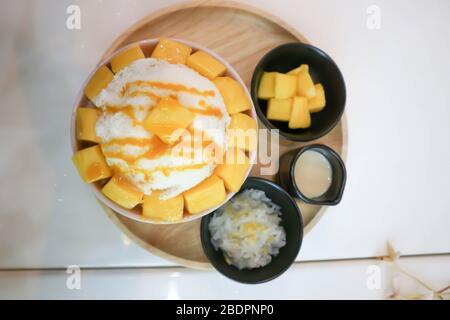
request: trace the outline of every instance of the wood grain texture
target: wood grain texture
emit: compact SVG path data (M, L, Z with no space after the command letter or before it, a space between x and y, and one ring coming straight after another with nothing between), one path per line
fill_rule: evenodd
M267 51L283 43L297 41L308 42L301 34L279 19L261 10L238 3L226 1L209 0L186 2L160 10L151 14L137 23L121 35L105 53L105 56L130 43L144 39L164 37L178 38L192 41L209 48L223 57L236 69L249 88L254 67ZM169 225L156 225L140 223L116 213L102 204L103 209L116 225L132 240L150 252L177 264L198 269L212 269L202 250L199 231L200 219L181 224ZM338 152L345 160L346 154L346 121L344 116L341 121L329 134L313 142L326 144ZM307 205L298 201L305 225L305 235L314 227L324 213L325 207ZM280 155L289 150L301 147L304 143L292 142L280 137ZM260 165L256 163L250 175L259 176ZM264 176L273 180L275 176ZM260 121L259 128L265 128Z

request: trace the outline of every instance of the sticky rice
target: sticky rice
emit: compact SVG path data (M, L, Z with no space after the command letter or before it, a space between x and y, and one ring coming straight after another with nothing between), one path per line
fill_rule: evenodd
M281 219L280 207L275 204L266 196L264 191L252 189L247 189L234 197L225 205L215 212L209 224L209 229L211 236L211 241L215 249L222 251L227 262L228 263L235 266L239 269L252 269L265 266L270 263L273 257L277 256L280 250L286 243L286 236L284 228L280 225Z

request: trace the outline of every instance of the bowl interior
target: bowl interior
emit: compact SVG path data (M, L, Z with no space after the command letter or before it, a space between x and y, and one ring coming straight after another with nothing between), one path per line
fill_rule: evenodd
M239 282L252 284L265 282L273 279L280 275L289 268L297 256L302 242L303 234L303 224L300 211L294 200L290 197L288 193L275 183L266 179L250 177L246 181L240 190L243 190L251 188L264 191L273 202L281 207L281 223L286 233L286 245L280 249L279 254L267 265L263 267L249 270L248 269L240 270L226 262L221 250L216 251L210 240L210 234L208 226L213 214L203 217L201 224L201 238L204 251L213 266L224 275L234 280Z
M288 43L277 47L268 52L260 61L256 67L252 78L251 91L252 98L258 114L261 120L268 128L280 130L280 134L291 140L302 141L310 141L318 138L324 135L332 129L338 122L343 114L346 98L346 92L344 80L339 69L333 60L323 51L313 46L302 43ZM260 80L263 72L278 72L285 73L297 67L302 64L308 64L311 76L315 84L322 83L325 92L326 102L325 108L321 112L311 113L311 127L304 129L290 129L287 122L269 120L266 118L267 104L266 100L258 99L257 94Z
M118 53L138 43L146 57L150 57L159 39L147 39L132 43L103 58L102 60L89 76L81 88L74 105L71 120L71 141L72 149L74 153L79 150L94 144L76 140L76 110L80 107L95 107L84 94L84 89L89 80L100 66L105 64L108 65L111 58ZM101 189L107 181L98 181L89 185L98 199L107 206L113 210L127 217L140 222L159 224L172 224L175 222L169 222L153 221L142 217L141 212L141 207L138 206L133 209L126 209L120 206L102 194ZM250 101L252 100L247 88L237 72L228 62L211 50L198 44L180 39L173 39L191 47L194 51L201 50L206 52L218 60L227 67L227 71L225 75L230 77L239 82L244 89ZM194 215L187 215L181 220L174 223L181 223L191 221L199 218L215 210L229 200L235 194L229 191L225 200L219 205ZM246 176L248 176L255 161L256 157L256 150L248 154L251 165L248 170ZM251 109L244 112L256 120L257 118L253 102Z

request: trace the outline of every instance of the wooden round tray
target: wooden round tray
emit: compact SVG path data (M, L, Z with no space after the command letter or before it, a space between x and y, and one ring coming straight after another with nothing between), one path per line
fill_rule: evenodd
M170 37L184 39L198 43L216 52L229 62L238 72L247 86L249 87L254 68L263 55L272 48L283 43L297 41L308 42L301 34L279 19L258 9L234 2L213 0L187 2L166 8L151 14L124 32L103 55L105 56L132 42L149 38ZM115 224L132 240L150 252L177 264L198 269L208 269L212 268L203 252L199 234L200 219L180 224L168 225L156 225L141 223L125 217L102 205L103 209ZM345 159L346 153L346 127L345 116L329 134L314 142L326 144L335 150ZM298 201L304 222L306 235L325 212L325 207L308 205ZM280 137L280 155L288 150L301 147L302 143L288 141ZM255 164L250 175L258 176L260 165ZM274 176L263 176L274 181ZM260 129L265 127L260 121Z

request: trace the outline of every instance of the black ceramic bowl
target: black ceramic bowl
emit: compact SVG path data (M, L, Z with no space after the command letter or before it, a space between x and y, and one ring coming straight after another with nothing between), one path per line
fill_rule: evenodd
M295 141L311 141L320 138L334 128L339 121L344 111L346 99L346 91L344 79L339 69L334 61L323 51L311 45L298 42L299 43L289 43L278 46L267 53L260 61L254 71L251 84L251 94L258 116L265 126L270 129L279 129L279 133L286 138ZM278 72L285 73L297 67L302 64L308 64L310 73L314 83L322 83L325 92L326 104L325 108L319 112L311 114L311 126L306 129L290 129L287 122L269 120L266 118L267 104L266 100L258 99L257 94L260 80L263 72Z
M242 283L253 284L261 283L269 281L279 276L291 266L298 254L303 238L303 224L300 211L295 201L285 190L273 182L265 179L250 177L245 182L240 190L251 189L263 190L266 194L273 202L281 207L281 223L286 233L286 245L280 249L279 254L273 258L269 264L260 268L240 270L226 262L223 254L221 250L216 251L210 240L210 234L208 226L214 212L202 218L201 225L201 239L203 248L206 255L213 266L221 273L231 279Z
M331 206L336 205L341 201L344 191L347 177L345 164L341 157L332 149L326 145L318 144L313 144L298 149L294 149L286 153L280 158L278 176L278 180L281 186L291 194L294 198L298 198L309 204L318 205L324 205ZM309 150L320 152L329 162L332 169L332 181L328 190L321 196L314 198L309 198L302 193L294 178L294 170L296 162L303 153Z

